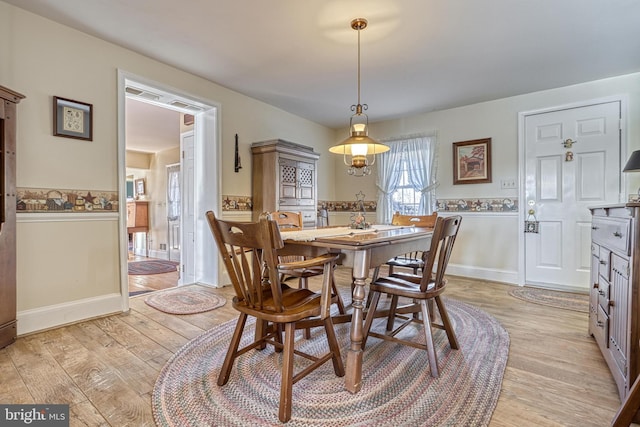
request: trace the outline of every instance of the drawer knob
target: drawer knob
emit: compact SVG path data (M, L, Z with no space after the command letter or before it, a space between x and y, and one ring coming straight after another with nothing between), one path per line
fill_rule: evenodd
M599 227L594 225L590 228L593 230L598 230L599 228Z
M615 237L619 237L618 238L622 237L622 234L619 232L617 231L613 233L614 238Z
M604 322L603 322L599 320L597 322L597 326L601 328L605 327L604 326Z
M600 259L599 264L604 265L606 265L607 264L605 260L601 260Z

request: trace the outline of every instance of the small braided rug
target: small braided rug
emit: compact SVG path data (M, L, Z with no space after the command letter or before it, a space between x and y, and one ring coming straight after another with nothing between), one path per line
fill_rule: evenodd
M188 285L183 287L174 288L167 290L152 293L145 300L146 304L160 311L171 314L194 314L209 311L225 305L226 301L224 297L209 292L198 285Z
M522 300L533 303L550 306L563 309L588 313L589 311L589 294L584 294L551 290L526 286L518 286L509 290L509 295Z
M498 399L509 349L509 335L494 317L474 307L452 299L445 299L461 350L451 350L444 331L434 330L440 375L437 379L431 377L425 351L384 341L371 337L364 352L362 389L354 395L344 389L344 378L335 377L332 364L328 362L293 385L293 403L292 418L286 426L374 426L378 427L419 426L487 426ZM261 426L282 425L278 419L281 353L274 353L272 345L261 351L250 351L236 359L229 382L220 388L216 383L236 322L232 320L208 331L185 345L163 367L155 384L152 397L153 416L158 426ZM322 328L314 328L310 339L299 339L295 347L314 354L325 352L327 344ZM349 346L349 323L335 326L344 360ZM254 329L248 321L243 338L245 346L253 336ZM378 319L372 329L384 330L385 319ZM305 363L297 358L293 372L298 372ZM416 333L416 328L409 326L402 333Z
M179 263L173 261L161 260L149 260L143 261L128 262L128 275L148 275L161 274L173 272L176 272Z

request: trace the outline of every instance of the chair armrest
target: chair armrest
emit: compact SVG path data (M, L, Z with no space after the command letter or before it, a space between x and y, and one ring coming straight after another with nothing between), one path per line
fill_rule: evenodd
M278 271L285 274L289 271L305 268L320 266L330 262L335 262L339 258L339 254L330 254L328 253L314 258L297 261L295 261L278 264Z

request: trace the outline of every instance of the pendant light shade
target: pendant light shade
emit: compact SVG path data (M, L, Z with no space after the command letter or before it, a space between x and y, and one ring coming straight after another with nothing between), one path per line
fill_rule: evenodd
M640 172L640 150L635 150L631 155L628 160L623 169L623 172ZM640 189L639 187L638 193L639 199L640 197Z
M357 87L358 103L351 106L351 110L356 113L351 116L350 123L350 136L339 144L334 146L328 150L332 153L343 155L345 165L349 166L347 171L349 175L360 176L370 175L371 171L370 166L375 163L375 155L381 153L388 151L389 147L373 139L368 136L368 117L363 111L368 109L367 104L360 104L360 30L366 28L368 21L363 18L357 18L351 21L351 28L358 31L358 50Z
M640 150L637 150L632 153L624 167L623 172L636 172L640 171Z

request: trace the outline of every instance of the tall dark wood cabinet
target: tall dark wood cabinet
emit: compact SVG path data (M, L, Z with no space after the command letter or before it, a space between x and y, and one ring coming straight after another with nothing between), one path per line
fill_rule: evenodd
M304 227L315 227L317 219L317 161L320 155L310 147L278 139L253 143L251 147L252 153L252 182L253 220L257 221L259 216L262 212L285 211L301 212Z
M0 349L14 342L17 336L16 317L16 179L16 106L24 96L0 85L0 99L2 103L0 107L0 242Z
M589 329L600 349L616 383L621 399L626 398L632 384L640 372L640 209L640 202L590 208L592 213L591 252L591 277Z

